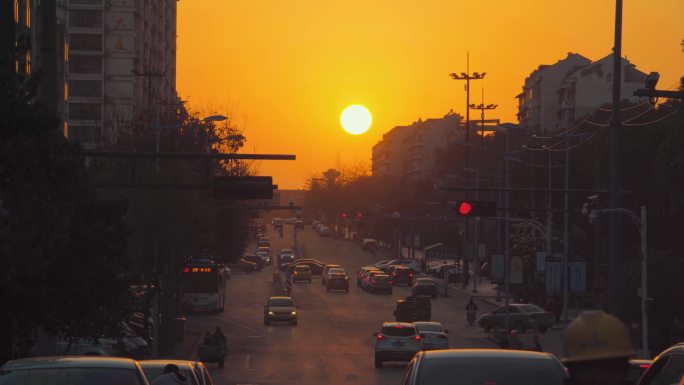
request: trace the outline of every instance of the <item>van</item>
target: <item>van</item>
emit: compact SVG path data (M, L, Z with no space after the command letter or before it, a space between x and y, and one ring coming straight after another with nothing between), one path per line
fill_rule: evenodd
M431 307L430 298L426 296L409 296L402 300L398 300L396 306L394 313L395 318L397 322L431 321Z

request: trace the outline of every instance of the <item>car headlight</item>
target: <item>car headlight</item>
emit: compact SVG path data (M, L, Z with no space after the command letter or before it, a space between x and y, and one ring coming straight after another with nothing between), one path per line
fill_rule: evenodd
M291 314L291 316L296 316L297 314L297 312L296 311L292 311Z
M269 311L268 314L272 316L276 314L275 313L271 311Z

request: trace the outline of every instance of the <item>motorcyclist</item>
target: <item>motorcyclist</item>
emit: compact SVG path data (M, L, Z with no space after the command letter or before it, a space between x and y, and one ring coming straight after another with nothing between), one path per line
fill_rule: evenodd
M469 301L466 305L465 307L467 315L468 322L472 325L473 322L475 321L476 315L478 308L474 301L474 297L471 297Z
M617 318L602 311L598 310L583 313L569 324L564 333L564 353L561 360L568 369L570 376L569 384L574 385L596 384L609 385L621 385L628 384L628 374L630 369L629 358L635 355L635 351L632 345L627 327Z
M211 339L213 343L213 344L220 345L222 344L225 345L227 344L227 340L225 336L221 330L221 326L217 326L215 332L212 334Z

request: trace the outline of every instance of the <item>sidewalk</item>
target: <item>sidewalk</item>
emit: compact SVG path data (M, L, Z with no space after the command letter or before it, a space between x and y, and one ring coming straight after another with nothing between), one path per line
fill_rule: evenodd
M501 290L497 299L497 288L498 284L493 284L486 279L482 279L477 285L477 292L473 292L473 288L472 281L468 288L463 289L460 284L447 284L449 297L459 295L466 297L473 297L482 304L486 304L488 309L481 309L479 315L489 312L505 304L504 291ZM562 319L561 322L552 326L546 333L538 333L541 345L545 351L561 357L563 352L563 331L566 327ZM523 344L530 347L534 346L533 340L535 332L530 331L518 334L518 337ZM444 294L444 280L439 278L421 273L421 276L432 278L438 285L439 296ZM568 323L570 322L582 312L589 309L570 309L568 315ZM503 331L492 330L486 338L497 345L498 342L494 335ZM515 302L510 297L510 304Z

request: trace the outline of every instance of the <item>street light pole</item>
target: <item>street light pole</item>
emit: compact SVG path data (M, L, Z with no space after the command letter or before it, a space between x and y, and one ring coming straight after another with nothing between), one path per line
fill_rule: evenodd
M450 76L455 80L466 80L466 144L467 142L466 151L466 167L470 167L470 115L469 111L470 101L470 80L478 80L483 79L486 73L481 73L475 72L470 75L469 68L469 52L467 55L467 72L463 72L459 75L455 73L451 73ZM467 288L467 281L465 278L468 273L468 256L469 224L469 220L467 216L465 219L465 248L466 252L463 259L463 265L464 277L462 286L463 290ZM466 192L466 199L468 199L468 192Z

